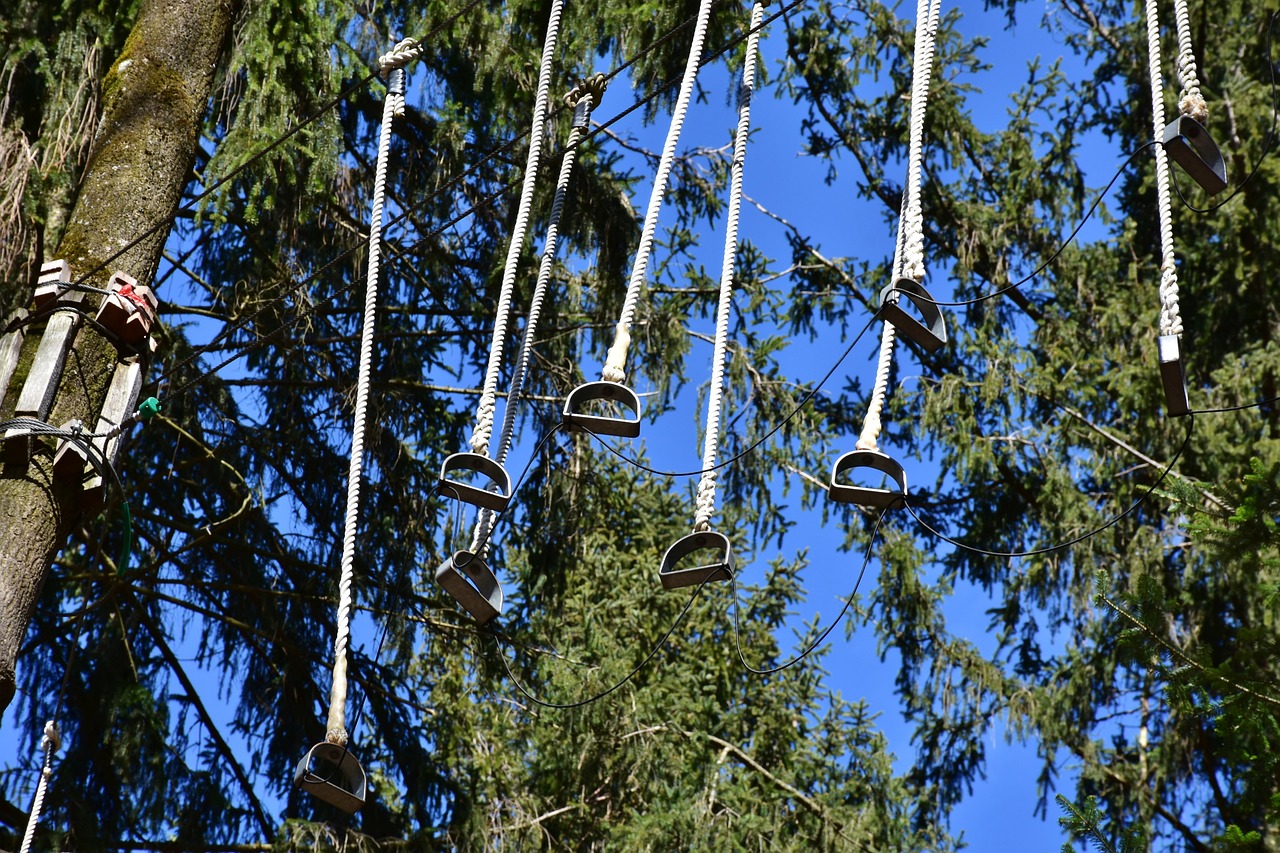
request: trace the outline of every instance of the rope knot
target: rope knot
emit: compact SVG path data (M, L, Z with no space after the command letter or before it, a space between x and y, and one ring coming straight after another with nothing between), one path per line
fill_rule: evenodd
M406 38L397 43L393 49L379 57L378 62L380 73L385 74L392 70L403 67L420 56L422 52L422 47L418 41L412 38Z
M60 732L56 724L53 720L49 720L45 724L42 741L42 747L50 749L54 752L59 751L61 746Z
M326 733L326 742L345 748L347 747L349 740L348 731L343 727L336 727L328 729Z
M564 96L564 103L571 108L576 107L585 96L591 96L593 108L599 106L607 87L608 79L604 73L598 73L583 79Z

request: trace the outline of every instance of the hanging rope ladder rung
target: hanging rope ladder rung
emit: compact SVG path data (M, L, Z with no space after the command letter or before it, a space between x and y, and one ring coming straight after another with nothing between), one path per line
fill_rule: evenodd
M923 285L912 278L901 277L881 291L879 315L882 319L893 324L897 331L928 352L935 352L947 344L947 334L944 316L940 308ZM922 319L918 319L904 310L898 297L903 295L915 306Z
M601 380L582 384L572 390L566 399L562 415L562 423L572 431L586 431L601 435L629 438L639 437L641 429L640 422L642 408L638 395L628 386L613 382ZM591 413L593 404L611 404L629 414L613 415Z

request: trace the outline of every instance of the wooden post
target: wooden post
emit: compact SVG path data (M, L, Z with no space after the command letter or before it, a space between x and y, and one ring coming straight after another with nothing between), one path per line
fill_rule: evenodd
M82 443L65 438L59 440L58 448L54 458L53 467L55 479L71 481L78 485L83 482L84 472L88 457ZM61 429L70 430L82 426L82 422L78 420L72 420L62 425Z
M141 362L135 357L118 363L94 432L104 433L119 425L134 412L143 381ZM105 501L105 484L101 474L91 463L84 466L84 508L86 512L94 512ZM109 439L93 438L93 445L108 464L114 465L119 455L123 433Z
M46 325L33 361L15 408L15 417L30 417L43 420L48 416L60 381L66 357L80 323L80 314L68 311L53 313ZM4 458L6 463L24 466L29 462L31 449L30 430L10 429L4 434ZM80 291L63 291L60 302L74 304L83 301L84 293Z

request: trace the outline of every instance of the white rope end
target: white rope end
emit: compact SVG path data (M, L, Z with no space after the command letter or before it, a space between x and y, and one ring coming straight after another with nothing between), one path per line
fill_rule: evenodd
M1179 102L1179 109L1182 114L1189 116L1202 124L1208 121L1209 113L1207 103L1203 96L1197 89L1183 95Z
M608 353L601 377L606 381L620 383L626 380L625 365L631 338L629 331L624 324L620 323L616 326L615 341Z
M348 731L343 727L329 728L326 734L326 742L345 748L347 747L349 740Z
M856 450L878 450L877 442L882 426L881 419L878 412L870 411L867 416L860 436L855 445Z

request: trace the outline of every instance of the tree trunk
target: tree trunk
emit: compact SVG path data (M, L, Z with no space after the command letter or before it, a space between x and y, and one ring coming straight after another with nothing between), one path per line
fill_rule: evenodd
M183 189L190 178L201 121L211 93L216 66L241 0L145 0L119 59L109 70L104 81L102 115L76 203L56 256L70 262L74 278L92 269L155 226L164 223L87 282L102 288L114 270L122 270L145 284L153 279ZM52 475L53 442L37 441L29 466L6 465L0 477L0 667L0 715L13 699L16 685L16 658L52 560L78 518L79 484L54 482ZM48 422L56 426L76 418L91 428L95 424L118 358L113 345L83 323L67 361ZM0 407L0 416L11 416L40 336L37 327L28 327L22 359ZM96 298L85 305L96 310Z

